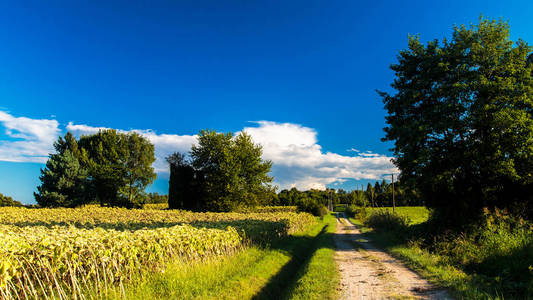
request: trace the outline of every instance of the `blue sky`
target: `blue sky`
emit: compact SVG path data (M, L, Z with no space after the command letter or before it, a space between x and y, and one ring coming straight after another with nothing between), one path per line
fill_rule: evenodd
M520 38L533 43L531 21L532 1L216 1L33 1L0 2L0 158L0 192L27 203L32 202L40 170L53 140L68 129L80 134L93 132L100 127L140 131L153 141L159 156L155 166L160 177L151 190L163 192L167 189L165 166L160 159L172 149L184 151L195 141L193 135L203 128L237 132L246 129L265 147L265 157L274 161L273 174L280 186L301 188L330 186L350 189L380 177L394 169L389 162L391 144L381 142L385 111L375 89L387 90L394 74L388 69L399 50L405 48L408 34L419 34L423 41L451 35L453 25L476 22L481 14L493 18L501 18L509 22L513 41Z

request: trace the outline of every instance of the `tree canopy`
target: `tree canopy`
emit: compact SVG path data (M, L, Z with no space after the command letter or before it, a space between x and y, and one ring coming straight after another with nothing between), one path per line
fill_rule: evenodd
M532 48L522 40L514 43L510 40L508 24L500 21L481 19L478 25L455 27L452 38L441 41L435 40L423 45L417 37L410 37L407 49L400 51L397 63L390 67L395 73L395 79L391 86L397 91L393 94L380 92L388 114L385 140L394 142L395 163L401 171L401 181L416 188L429 206L434 207L449 220L460 223L481 212L482 207L508 207L519 206L531 214L533 191L533 90L532 65L527 62Z
M60 137L54 144L56 153L50 155L45 168L41 170L41 185L37 187L38 192L34 194L36 200L39 205L49 207L75 207L90 201L88 186L88 170L79 162L82 157L86 157L86 152L79 149L78 144L74 136L69 131L64 138Z
M41 183L35 196L38 203L42 206L61 206L72 207L96 201L102 205L130 207L128 208L139 207L146 201L144 191L147 185L151 184L156 177L152 164L155 160L154 147L148 140L136 133L121 133L114 130L102 130L95 134L83 136L78 140L70 133L65 134L65 138L61 138L54 144L56 152L50 156L45 168L41 170Z
M193 146L190 153L190 162L184 154L177 153L168 157L167 160L171 167L171 176L169 186L169 208L181 208L197 210L230 211L242 206L253 206L263 203L265 198L269 197L273 192L271 185L272 179L269 175L271 162L262 160L262 149L260 145L254 144L250 136L243 131L234 137L232 133L220 133L209 130L201 130L198 136L198 145Z

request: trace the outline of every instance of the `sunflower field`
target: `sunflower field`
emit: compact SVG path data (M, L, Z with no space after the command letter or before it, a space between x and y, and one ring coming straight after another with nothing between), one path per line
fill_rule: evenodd
M251 243L263 244L306 228L317 221L314 217L305 213L285 212L219 213L201 213L156 209L131 210L119 208L107 208L95 206L88 206L81 208L32 209L24 208L0 208L0 299L83 299L96 297L110 286L120 286L140 272L163 270L167 262L174 259L197 261L230 254Z

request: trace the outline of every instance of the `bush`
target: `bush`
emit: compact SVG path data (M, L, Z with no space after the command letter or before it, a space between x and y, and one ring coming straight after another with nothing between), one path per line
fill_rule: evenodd
M310 198L305 197L297 200L297 208L299 212L307 212L312 214L316 216L322 217L327 214L328 211L326 207L318 201Z
M345 210L345 214L349 217L355 218L356 219L365 220L366 218L366 208L355 205L349 205Z
M0 207L7 206L19 207L24 206L20 202L13 199L12 197L6 196L0 193Z
M485 210L482 220L473 225L464 232L460 234L455 233L450 235L434 245L437 253L447 257L452 264L460 266L468 270L494 278L493 284L497 286L500 291L516 296L533 293L533 224L527 222L520 218L497 209L493 211Z
M364 224L367 226L375 229L405 232L409 226L410 220L408 216L399 215L387 210L375 210L370 216L364 220Z
M319 213L318 216L320 216L322 218L326 215L328 214L328 210L326 206L321 205L318 212Z

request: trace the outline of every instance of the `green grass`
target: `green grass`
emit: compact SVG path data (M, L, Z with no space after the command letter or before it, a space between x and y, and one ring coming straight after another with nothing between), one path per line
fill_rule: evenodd
M332 233L335 229L336 222L334 216L328 215L316 225L304 232L286 237L266 247L251 246L232 256L199 263L177 262L170 264L164 272L146 274L123 288L118 288L110 293L109 298L115 298L120 295L127 299L335 299L339 276L333 257L334 249Z
M387 251L404 262L430 281L438 285L449 288L452 294L460 299L530 299L533 295L533 269L528 271L528 266L533 264L533 238L531 230L527 230L527 225L519 225L521 221L505 215L489 214L485 223L481 223L460 234L456 233L445 238L441 236L434 236L430 242L421 240L418 234L430 230L429 224L413 222L407 229L393 230L376 230L366 227L364 221L351 218L350 221L359 226L368 238L377 246ZM420 219L421 212L414 209L408 210L398 211L406 214L413 220Z
M300 278L290 286L288 295L290 299L337 299L336 289L339 284L339 273L334 262L335 247L333 237L336 227L336 218L331 215L325 217L328 225L326 228L325 233L317 237L315 248L316 249L308 264L300 270L298 277Z
M410 224L419 224L424 222L428 220L430 212L426 207L420 206L416 206L412 207L395 207L395 213L406 216L411 220ZM392 207L379 207L377 208L367 208L367 215L377 210L385 210L392 211Z

